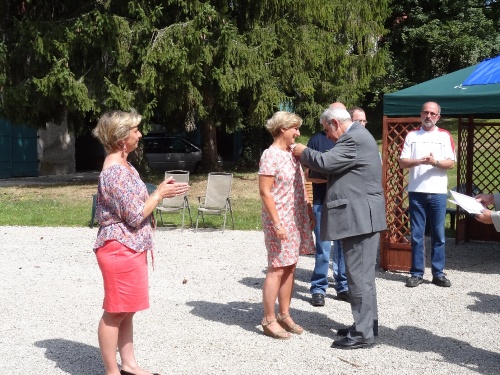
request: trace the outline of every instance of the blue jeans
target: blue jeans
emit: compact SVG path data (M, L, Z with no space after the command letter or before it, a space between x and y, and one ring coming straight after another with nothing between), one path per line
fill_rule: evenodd
M412 265L410 271L412 276L423 277L425 269L425 240L426 228L431 237L431 253L432 275L435 277L440 277L444 275L445 259L445 222L447 194L434 194L411 192L409 194L409 208L411 235L412 257Z
M314 230L316 241L315 264L311 279L311 285L310 290L311 294L318 293L325 294L328 287L328 276L330 256L332 245L332 241L320 241L320 228L322 204L314 204L313 208L316 224ZM334 248L333 262L334 276L337 287L337 293L348 289L345 273L345 265L341 247ZM335 256L337 252L341 255L339 256ZM334 275L337 271L338 277ZM341 266L337 266L338 263Z
M334 240L333 243L332 266L333 270L333 274L336 285L336 289L337 293L343 292L348 290L345 262L341 242L340 240Z

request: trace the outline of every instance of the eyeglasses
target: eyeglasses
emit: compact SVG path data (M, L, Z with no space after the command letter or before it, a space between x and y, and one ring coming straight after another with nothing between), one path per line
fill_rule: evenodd
M426 116L429 115L431 116L429 117L435 117L439 115L440 114L432 112L426 111L421 111L421 114Z

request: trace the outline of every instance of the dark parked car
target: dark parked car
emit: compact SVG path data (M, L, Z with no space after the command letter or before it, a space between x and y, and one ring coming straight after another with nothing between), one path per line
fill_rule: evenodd
M177 136L170 136L161 134L159 135L148 135L143 138L144 146L144 153L147 161L150 167L156 170L162 171L173 170L188 170L196 173L199 172L202 155L201 149L184 138ZM223 161L219 158L219 164Z

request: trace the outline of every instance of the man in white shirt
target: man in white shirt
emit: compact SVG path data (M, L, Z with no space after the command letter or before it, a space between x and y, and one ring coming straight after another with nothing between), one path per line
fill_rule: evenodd
M411 276L406 283L406 287L415 287L422 283L425 269L425 254L424 247L426 228L428 228L431 239L432 284L443 287L450 287L452 282L444 275L445 257L445 224L446 206L448 185L447 170L454 167L456 157L453 139L448 131L438 128L436 124L440 117L440 107L438 103L428 102L422 106L421 117L422 125L419 129L409 132L406 137L399 161L400 168L407 168L409 172L409 208L411 235L412 257Z

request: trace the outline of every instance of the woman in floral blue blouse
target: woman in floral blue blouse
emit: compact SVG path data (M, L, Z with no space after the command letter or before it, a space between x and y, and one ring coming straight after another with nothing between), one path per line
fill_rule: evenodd
M142 136L138 128L142 117L136 112L111 111L102 115L93 133L103 145L107 154L99 179L97 199L96 216L100 226L94 248L99 266L103 275L104 289L103 314L98 325L98 339L106 375L152 375L148 371L141 369L136 362L133 345L133 317L135 312L149 308L147 250L153 250L152 230L150 217L161 199L186 193L189 188L188 183L177 183L171 178L161 183L150 197L146 186L133 166L127 161L128 155L136 149ZM121 358L121 371L116 361L116 352L117 348Z

